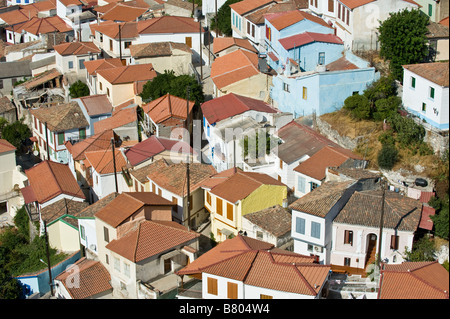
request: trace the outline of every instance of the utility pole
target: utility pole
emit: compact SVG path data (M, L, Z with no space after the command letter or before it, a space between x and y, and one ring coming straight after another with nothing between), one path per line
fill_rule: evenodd
M115 143L114 138L111 138L112 151L113 161L114 169L115 187L116 193L118 193L118 189L117 174L116 168L115 153Z
M216 39L218 36L218 20L217 13L218 15L217 8L217 0L215 0L215 18L216 34Z
M199 25L200 45L200 49L199 53L200 55L199 59L200 65L200 78L201 82L203 80L202 63L202 26L200 18L199 19Z
M187 98L186 109L187 113L186 120L186 127L187 127L189 143L188 142L189 147L188 152L186 166L186 172L187 192L186 202L187 212L187 227L189 231L190 229L190 173L189 169L190 155L191 136L190 131L190 126L189 105L189 100L190 88L188 85L187 90L187 95L186 93Z
M49 246L47 230L47 225L45 219L44 222L44 228L45 238L46 248L47 262L49 278L49 282L51 294L51 296L54 296L53 285L53 281L51 272L50 255L49 250Z
M122 63L122 56L121 41L121 26L119 22L118 26L119 34L119 54L120 60Z
M381 207L381 213L379 229L378 251L377 264L379 268L380 271L381 269L381 258L382 240L382 236L384 220L384 216L385 196L385 184L386 182L383 178L381 181L382 192Z
M46 141L46 145L47 159L50 160L49 146L48 139L48 135L47 122L45 122L45 131Z

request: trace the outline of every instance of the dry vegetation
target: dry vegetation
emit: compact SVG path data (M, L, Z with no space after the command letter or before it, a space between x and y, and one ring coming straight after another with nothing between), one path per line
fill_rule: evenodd
M322 115L321 120L325 121L342 136L353 138L364 136L361 140L354 152L369 160L369 169L378 169L377 162L377 155L382 146L378 139L379 135L383 132L383 123L379 122L359 120L352 119L349 115L348 111L342 109L335 112ZM433 178L444 173L446 169L440 160L436 155L430 155L422 156L418 153L413 156L410 150L398 147L399 153L399 160L393 168L394 172L400 169L415 172L414 165L421 165L425 170L419 174L428 177Z

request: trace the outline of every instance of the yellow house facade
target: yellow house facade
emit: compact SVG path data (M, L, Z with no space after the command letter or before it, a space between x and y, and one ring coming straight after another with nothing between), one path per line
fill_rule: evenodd
M210 188L204 187L205 195L205 207L210 213L211 225L211 229L216 241L220 242L226 239L230 236L236 236L242 228L242 216L276 205L283 205L287 198L287 187L274 179L277 183L270 184L260 183L260 185L251 185L255 188L248 194L248 189L242 192L247 194L242 198L234 202L231 195L231 197L215 194L215 187ZM239 189L240 185L235 183L234 188ZM266 175L265 178L271 178ZM228 187L234 187L232 185Z

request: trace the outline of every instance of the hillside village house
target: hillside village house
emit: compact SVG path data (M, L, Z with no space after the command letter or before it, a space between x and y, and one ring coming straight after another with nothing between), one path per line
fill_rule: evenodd
M97 80L98 94L106 94L112 105L115 107L133 98L137 95L142 92L143 85L157 76L152 64L142 64L140 65L129 65L112 68L97 70Z
M377 30L380 21L386 20L391 12L398 12L405 9L410 10L417 9L421 6L416 2L411 0L335 0L331 1L325 0L309 0L309 9L315 14L320 16L336 30L335 34L344 41L346 50L375 50L379 49L378 43Z
M93 60L97 58L101 51L91 42L71 42L69 43L63 43L54 46L56 66L61 73L68 77L74 82L81 79L83 82L86 77L86 68L84 64L85 61Z
M96 7L97 14L101 21L108 21L123 22L136 21L148 18L149 14L147 14L150 6L144 1L136 1L132 2L132 5L128 5L128 1L123 2L113 2L108 5Z
M234 165L244 167L244 156L243 151L246 149L242 143L244 136L250 136L249 139L256 139L255 135L258 131L265 132L270 129L279 129L292 120L292 114L280 112L263 101L247 97L232 93L225 95L206 102L201 105L203 116L203 130L209 146L206 155L211 163L219 172L228 169ZM247 146L248 153L257 156L256 151Z
M426 35L429 45L428 62L444 61L449 60L449 50L450 52L449 43L449 26L441 23L430 22L427 27L428 31Z
M11 99L6 96L4 96L0 98L0 117L4 118L6 120L10 123L16 122L17 118L16 109L14 104L12 103Z
M249 172L245 172L237 168L232 168L213 175L209 180L204 182L202 187L205 191L205 201L204 206L210 212L211 226L211 231L218 242L223 241L231 235L236 236L242 229L242 216L254 212L276 205L284 205L287 197L287 189L285 185L269 176L265 174Z
M131 58L130 64L144 64L151 63L158 73L164 73L165 70L173 70L175 75L190 74L192 73L192 50L186 43L166 42L154 42L150 43L133 44L129 47Z
M114 108L111 116L95 122L94 125L94 133L97 134L106 130L112 130L124 141L138 141L138 117L137 110L138 106L133 99L121 104Z
M119 58L112 58L110 59L103 59L89 60L84 62L86 70L86 84L88 85L91 95L98 94L98 81L96 80L97 76L97 70L119 67L123 66L123 64Z
M158 298L159 294L156 289L162 290L157 281L153 281L156 277L167 275L180 268L195 259L195 253L198 249L198 234L187 231L185 227L171 221L173 203L153 193L122 193L95 214L96 229L98 248L98 258L111 274L111 284L114 289L114 294L127 298ZM141 245L145 242L155 243L152 245ZM175 286L169 287L173 290L177 285L175 280Z
M33 135L37 140L35 147L39 150L41 160L48 159L66 164L68 163L68 153L65 144L66 141L75 140L82 140L86 138L86 133L89 129L89 123L86 119L79 105L75 102L62 104L50 107L46 107L30 110L32 117Z
M14 61L10 62L2 62L2 67L0 70L0 94L5 95L9 95L13 88L16 82L24 80L30 78L32 74L30 67L30 61Z
M205 200L205 195L204 191L201 187L212 175L216 174L216 170L210 165L199 163L193 163L189 164L189 194L187 186L187 164L183 163L159 165L160 169L149 172L147 178L151 187L150 191L174 203L174 210L172 220L184 225L190 229L195 229L199 226L210 216L204 206Z
M237 237L227 240L213 248L176 273L183 279L187 276L195 278L202 281L198 284L201 292L193 297L193 293L188 289L180 289L177 298L182 299L194 298L213 299L319 299L327 293L325 286L330 274L330 266L316 264L313 257L297 254L276 248L273 244L261 241L244 236L238 235Z
M90 33L89 25L96 21L96 15L89 9L90 5L87 1L73 0L56 0L56 15L62 19L75 31L74 34L75 38L80 41L88 41Z
M419 5L419 9L427 15L429 16L431 22L440 22L443 18L448 18L449 14L449 2L446 0L441 1L431 0L415 0L415 2Z
M72 99L73 102L77 102L81 109L85 117L89 123L89 129L86 136L90 136L94 135L94 123L112 116L113 107L106 95L100 95L102 94L94 95L90 95L86 96Z
M411 65L403 65L404 72L403 79L403 91L402 102L408 112L424 121L439 131L448 131L449 127L449 62L436 62L432 63L422 63Z
M245 39L238 38L232 37L220 37L218 38L214 38L213 43L213 52L216 57L222 56L232 52L238 49L240 49L255 53L259 52L252 45L249 40Z
M40 214L41 209L64 198L75 201L84 202L86 198L83 192L73 176L67 165L51 161L46 160L25 171L28 181L28 185L21 189L25 204L25 207L32 221L41 221L41 231L43 231L43 227Z
M374 67L370 67L368 62L345 50L341 40L333 34L333 30L324 20L306 12L296 10L278 13L273 13L265 16L265 24L266 28L265 39L267 46L267 60L270 67L278 73L273 78L270 93L274 106L283 111L293 113L294 118L313 114L320 115L335 111L341 108L345 99L356 92L361 92L371 83L379 77Z
M145 121L143 121L145 126L144 133L148 136L153 135L157 137L172 138L177 139L182 133L181 129L186 127L187 114L192 121L193 116L192 112L195 102L184 99L167 93L159 98L142 105L145 116Z
M258 67L259 59L258 54L245 50L238 49L230 53L216 58L211 66L211 78L213 82L213 93L214 97L220 97L229 93L233 93L261 100L268 100L268 94L272 80L272 75L268 73L264 73L260 71Z

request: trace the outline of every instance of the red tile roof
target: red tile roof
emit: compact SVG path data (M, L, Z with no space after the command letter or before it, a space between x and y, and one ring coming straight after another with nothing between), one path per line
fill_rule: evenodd
M434 62L432 63L422 63L406 65L403 65L403 68L409 70L409 71L418 75L432 82L444 87L449 87L449 62Z
M112 21L123 22L136 21L140 17L146 12L147 12L148 8L136 7L130 6L125 3L117 3L108 10L101 15L101 19L105 21L111 20Z
M232 168L230 169L215 175L211 176L210 180L204 183L202 187L210 188L209 192L230 202L234 203L245 198L252 193L258 188L263 185L269 185L286 187L286 185L268 175L261 173L249 172L245 172L238 168ZM224 174L230 174L225 179Z
M215 85L220 89L229 85L245 79L247 79L260 73L258 69L258 55L254 53L239 49L235 51L215 59L211 67L211 77Z
M230 7L232 9L241 16L247 13L269 4L269 3L276 2L275 0L245 0L235 3L231 4Z
M200 31L200 27L199 22L197 22L192 18L188 17L174 16L163 16L161 17L138 21L138 33L142 35L143 34L160 34L183 33L194 33L198 34ZM204 31L203 26L201 29L203 33Z
M111 279L109 272L99 261L91 260L83 257L71 266L55 277L55 280L60 281L73 299L85 299L94 297L99 294L104 293L108 291L112 291L112 287L110 283ZM72 283L75 283L74 279L76 279L77 286Z
M174 152L177 157L179 152L186 154L194 154L194 150L185 142L177 140L173 140L159 137L152 135L152 136L144 140L133 146L125 151L125 156L132 166L135 166L165 151Z
M272 13L265 15L266 20L268 20L273 26L275 28L279 31L301 21L305 19L316 23L331 29L332 27L328 24L322 19L318 17L303 11L297 10L292 11L288 11L276 13Z
M88 61L85 61L84 64L89 75L96 75L98 70L119 67L124 66L119 58L111 58L109 59L100 59Z
M156 221L144 220L138 225L136 230L129 232L120 238L111 241L106 247L108 249L135 263L142 261L153 256L161 254L177 248L178 246L187 244L201 235L188 229L172 221Z
M153 67L152 63L146 63L148 64L129 65L111 68L97 70L97 74L101 75L105 80L112 84L118 84L133 83L139 81L148 81L153 79L157 74Z
M449 299L449 272L441 265L436 261L431 262L407 262L397 265L385 265L381 271L380 288L378 295L378 299Z
M349 61L344 57L342 57L326 65L326 70L329 71L336 71L347 70L358 69L358 67L354 64Z
M95 134L106 130L113 129L135 122L137 126L137 107L130 107L128 108L123 108L117 112L113 112L112 116L94 123L94 130Z
M54 32L58 32L62 33L67 32L73 29L67 24L58 16L51 16L43 18L33 17L28 21L23 24L19 27L14 29L15 32L19 32L26 31L34 35L45 34Z
M144 206L165 206L172 207L174 204L158 195L151 192L123 192L116 197L105 206L96 212L94 216L100 219L115 228L127 221Z
M246 284L258 287L313 296L317 295L326 281L330 270L330 266L314 264L314 256L306 256L278 249L271 244L239 235L234 238L226 240L204 254L184 268L177 272L178 275L188 275L206 273L240 281Z
M88 55L89 53L96 54L94 53L99 53L102 51L92 42L71 42L67 43L62 43L58 45L53 46L56 52L63 56L74 55Z
M255 53L259 53L258 52L251 44L248 39L243 39L231 37L221 37L217 38L214 38L213 45L213 53L216 54L224 50L233 46L237 46L238 48L242 48L251 51Z
M78 98L84 106L89 116L93 116L105 114L112 114L113 107L106 95L107 94L98 94L96 95L90 95Z
M149 115L153 122L157 124L164 124L165 120L175 119L179 119L185 121L187 117L187 100L168 94L165 95L142 106L145 113ZM194 106L195 102L189 101L189 112L190 114Z
M441 24L445 26L449 27L449 17L447 17L445 18L440 21L439 20L439 24Z
M207 120L210 125L220 121L251 110L260 112L271 113L277 113L278 111L263 101L239 95L230 92L229 94L213 99L202 104L201 107L203 115Z
M425 206L425 204L422 208L422 213L419 225L418 227L423 229L430 230L430 232L433 228L433 220L429 217L435 215L435 209L429 206Z
M300 34L280 39L279 41L282 46L287 50L315 42L320 42L336 44L343 44L341 39L335 35L331 34L325 34L310 32L305 32Z
M114 173L114 159L112 149L108 149L106 150L102 150L85 152L84 155L86 159L85 162L86 167L93 167L98 174L110 174ZM126 162L125 158L120 150L116 149L115 150L114 154L115 160L116 171L120 172L122 168L126 166Z
M293 170L320 181L326 177L326 167L338 167L349 159L363 160L359 155L355 154L349 150L339 147L325 146L320 150L305 161L300 164Z
M132 39L138 37L137 21L136 23L135 21L125 22L106 21L99 24L90 24L91 34L95 35L96 31L102 34L104 34L111 38L115 39L119 39L119 25L120 27L120 36L122 40L127 39Z
M38 202L42 204L55 197L61 194L64 194L84 199L85 197L75 178L67 165L46 160L25 171L29 181L29 183Z
M4 139L0 139L0 154L3 153L13 151L17 150L16 149L16 147L14 146L6 140Z
M339 2L340 2L350 9L352 9L351 10L356 8L367 4L373 2L377 0L339 0Z
M71 154L74 161L85 160L85 152L104 150L111 148L111 138L114 138L116 136L112 130L106 130L81 141L80 141L73 145L68 141L65 144L68 151Z

